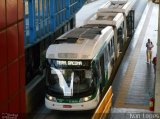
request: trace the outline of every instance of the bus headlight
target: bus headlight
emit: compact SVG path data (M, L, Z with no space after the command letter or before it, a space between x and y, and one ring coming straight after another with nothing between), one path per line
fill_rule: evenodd
M57 102L55 97L49 96L51 95L46 94L46 98L50 101L52 101Z
M86 102L90 100L92 96L87 96L89 97L80 98L79 102Z

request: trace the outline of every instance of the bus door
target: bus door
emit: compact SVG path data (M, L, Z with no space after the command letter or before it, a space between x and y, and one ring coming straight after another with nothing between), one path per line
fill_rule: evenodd
M124 44L123 37L123 30L121 26L120 29L119 27L117 32L119 33L117 33L118 37L117 39L118 41L119 48L119 52L122 52L123 48L123 42Z

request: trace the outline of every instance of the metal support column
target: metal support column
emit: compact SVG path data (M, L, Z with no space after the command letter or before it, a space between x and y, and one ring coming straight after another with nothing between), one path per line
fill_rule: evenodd
M81 7L83 3L83 0L78 0L78 8L82 8Z
M39 32L38 37L40 37L41 31L41 20L40 7L40 0L38 0L38 28Z
M48 28L49 24L49 18L48 20L49 16L49 0L46 0L46 4L45 17L45 23L46 33L49 33L49 26Z
M29 38L29 43L33 43L36 39L36 31L35 18L35 0L30 0L28 1L29 9L29 15L28 13L29 17L29 27L30 25L29 30L29 35L30 33Z
M51 0L50 3L50 28L51 32L54 32L55 28L55 14L54 16L55 12L54 7L55 5L54 0Z
M160 52L159 54L160 50L160 39L159 41L160 37L160 0L159 1L159 10L158 25L158 32L157 47L157 60L156 73L156 77L155 92L155 113L160 113L160 91L159 93L160 89Z
M70 16L70 0L66 0L66 16L68 20Z
M42 17L43 21L42 26L42 34L45 35L45 2L46 1L42 0Z

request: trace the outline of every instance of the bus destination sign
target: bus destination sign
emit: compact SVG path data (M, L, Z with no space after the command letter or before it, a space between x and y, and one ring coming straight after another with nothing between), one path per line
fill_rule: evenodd
M82 66L82 61L61 61L57 60L57 64L59 65L63 65L76 66Z

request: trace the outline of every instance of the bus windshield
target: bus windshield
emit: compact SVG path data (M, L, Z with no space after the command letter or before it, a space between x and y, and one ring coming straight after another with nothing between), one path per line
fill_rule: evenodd
M93 90L94 85L94 81L92 78L92 74L90 66L90 64L84 61L63 61L61 62L57 60L51 60L53 61L48 61L47 74L47 82L49 86L52 90L55 93L62 94L62 92L64 96L73 96L73 95L86 93L92 90Z

